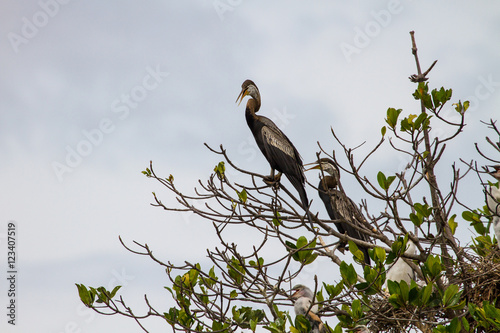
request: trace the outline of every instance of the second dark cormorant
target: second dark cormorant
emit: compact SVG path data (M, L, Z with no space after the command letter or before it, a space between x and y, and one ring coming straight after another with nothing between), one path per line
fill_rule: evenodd
M369 238L366 234L355 228L351 225L363 226L362 220L366 220L357 205L338 188L340 181L340 174L335 162L327 158L321 158L316 165L308 170L315 169L319 169L328 174L321 178L318 187L318 193L325 206L331 220L340 220L339 222L335 222L338 232L363 241L370 242ZM365 246L358 245L359 250L363 252L364 258L364 262L369 265L370 263L370 258L368 254L368 250ZM340 248L345 247L345 243L341 242Z

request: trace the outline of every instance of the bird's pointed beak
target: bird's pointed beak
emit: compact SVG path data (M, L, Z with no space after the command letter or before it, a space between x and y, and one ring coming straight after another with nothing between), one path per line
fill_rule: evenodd
M238 102L238 107L241 103L241 102L246 95L248 95L248 91L247 89L243 89L238 96L236 102Z
M316 163L318 162L312 162L314 163L310 163L303 165L305 166L309 166L313 165L313 167L305 169L305 171L309 171L315 169L321 169L320 164Z
M488 165L486 166L487 170L488 174L489 174L495 177L495 176L498 172L500 176L500 165ZM491 168L494 170L490 171L490 169Z
M488 173L496 179L500 181L500 165L499 165L490 166L493 168L493 171L488 171L490 172Z
M295 300L299 298L299 294L300 290L295 290L295 292L289 297L293 300Z

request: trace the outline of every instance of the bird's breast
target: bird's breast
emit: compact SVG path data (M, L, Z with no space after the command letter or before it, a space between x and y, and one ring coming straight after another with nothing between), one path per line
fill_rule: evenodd
M491 186L490 189L489 194L487 194L487 202L488 208L492 214L494 214L498 216L500 216L500 189L494 186Z

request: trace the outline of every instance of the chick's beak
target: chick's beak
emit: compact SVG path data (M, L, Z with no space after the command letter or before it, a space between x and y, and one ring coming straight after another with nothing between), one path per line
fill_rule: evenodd
M241 103L241 102L246 95L248 95L248 91L247 89L243 89L238 96L236 102L238 102L238 107ZM239 103L238 101L239 99Z

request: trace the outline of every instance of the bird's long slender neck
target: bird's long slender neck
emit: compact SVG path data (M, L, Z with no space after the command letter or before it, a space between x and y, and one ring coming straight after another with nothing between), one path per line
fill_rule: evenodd
M250 98L252 99L249 99L246 106L246 110L245 114L247 122L252 131L256 128L253 125L253 123L258 120L259 116L256 115L256 111L257 112L259 108L259 104L257 102L254 98Z

